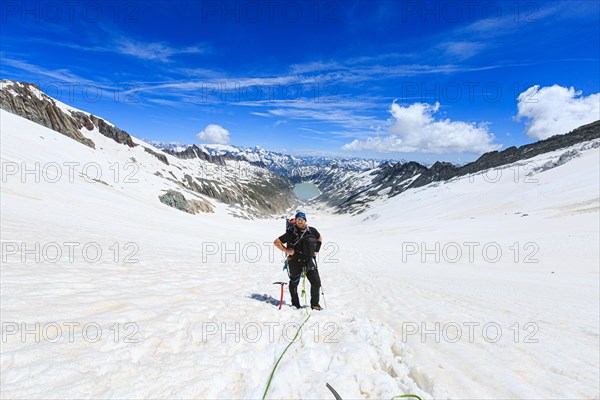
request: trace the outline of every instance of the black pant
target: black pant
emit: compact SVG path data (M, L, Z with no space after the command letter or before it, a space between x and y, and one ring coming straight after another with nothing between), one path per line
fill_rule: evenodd
M302 275L303 266L306 262L288 259L288 265L290 276L289 288L292 301L292 305L299 307L300 305L298 294L298 286L303 278ZM311 301L310 299L311 306L319 305L319 291L321 284L319 274L317 269L311 269L306 271L306 277L310 283L311 287L310 291L311 295Z

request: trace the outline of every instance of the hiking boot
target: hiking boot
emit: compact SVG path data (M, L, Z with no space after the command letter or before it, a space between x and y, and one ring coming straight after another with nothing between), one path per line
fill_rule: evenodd
M321 306L317 304L318 305L312 305L311 308L312 310L316 310L318 311L322 310L322 307Z
M298 303L296 303L292 302L292 306L297 309L300 309L301 307L302 306Z

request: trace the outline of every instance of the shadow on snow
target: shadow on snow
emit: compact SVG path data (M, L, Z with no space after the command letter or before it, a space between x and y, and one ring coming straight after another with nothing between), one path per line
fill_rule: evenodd
M263 302L279 307L279 299L277 299L269 295L263 294L253 293L249 296L249 298ZM287 305L284 299L283 304L283 305Z

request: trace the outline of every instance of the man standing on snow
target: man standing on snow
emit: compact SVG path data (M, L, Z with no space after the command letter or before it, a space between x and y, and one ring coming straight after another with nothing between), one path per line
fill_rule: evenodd
M302 212L298 212L295 216L295 225L287 229L285 233L274 241L274 245L288 255L288 264L290 280L289 287L292 300L292 305L297 308L300 308L300 304L297 287L304 272L311 285L311 308L314 310L321 310L319 303L319 291L321 284L320 278L314 258L320 249L322 242L322 238L318 231L313 227L308 227L307 222L306 214ZM287 243L287 247L283 246Z

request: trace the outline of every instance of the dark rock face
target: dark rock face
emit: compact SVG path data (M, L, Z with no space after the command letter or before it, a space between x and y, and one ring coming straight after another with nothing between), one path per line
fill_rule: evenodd
M85 126L89 130L89 125L80 120L66 115L55 103L51 98L45 95L34 85L26 83L17 83L11 85L0 91L0 108L17 115L21 116L34 122L61 133L77 141L95 149L95 145L93 141L83 136L79 129ZM42 95L37 97L36 93L40 93Z
M74 112L70 114L80 125L84 127L89 131L93 130L94 129L94 125L87 115L81 112Z
M564 164L573 159L581 156L581 153L577 150L573 149L566 152L561 155L558 160L554 161L548 161L543 165L536 168L537 171L545 171L559 166Z
M424 166L416 162L410 162L406 163L386 164L385 172L378 174L377 178L375 178L374 183L378 183L380 182L383 189L390 187L391 189L390 195L394 195L400 193L406 189L406 185L405 182L418 175L422 175L427 173L428 169ZM439 163L435 170L437 174L445 174L445 169L448 163Z
M572 146L578 143L600 138L600 120L586 125L582 126L568 133L554 136L537 142L519 147L511 147L501 152L496 151L483 154L479 159L472 163L467 164L462 167L456 169L456 176L460 176L481 171L487 169L509 164L514 162L531 158L541 154Z
M159 196L159 200L164 204L177 209L191 214L195 214L199 212L213 212L213 207L208 203L197 200L187 200L182 193L174 190L170 190L163 194Z
M162 150L181 159L196 159L196 158L210 162L222 166L226 165L225 161L227 157L219 156L213 156L202 151L199 147L195 145L187 146L187 149L181 152L177 152L168 150Z
M234 205L243 209L256 209L259 215L266 216L283 212L287 209L292 206L296 198L293 192L293 187L287 178L269 173L261 177L255 182L227 182L227 184L217 179L194 178L186 173L184 176L183 186L197 193L205 195L227 204Z
M167 157L163 154L158 153L149 148L145 147L144 146L144 150L148 153L156 157L162 162L167 165L169 165L169 163Z
M77 111L66 113L57 105L55 100L43 93L34 85L22 82L1 81L7 86L0 91L0 108L59 132L90 147L95 148L94 142L84 136L79 130L84 127L89 131L97 127L100 133L114 140L118 143L134 147L135 145L130 135L126 132L113 126L100 118Z
M293 187L287 179L275 175L262 181L249 183L246 190L251 203L261 210L267 215L276 213L280 213L291 207L296 200L296 196L293 192Z
M234 161L264 169L264 173L259 173L253 181L249 180L243 183L235 179L221 179L215 174L209 178L203 177L193 177L188 174L184 175L183 185L188 189L242 209L257 209L257 216L267 216L284 212L292 206L297 199L293 191L293 186L288 178L268 171L266 165L262 162L249 162L242 157L229 154L214 156L207 153L194 144L180 152L176 152L164 149L164 151L181 159L200 159L222 167L221 171L227 169L227 161Z
M114 140L118 143L127 145L130 147L134 147L135 145L130 135L126 132L107 123L104 120L92 115L88 116L94 124L98 127L101 134Z

